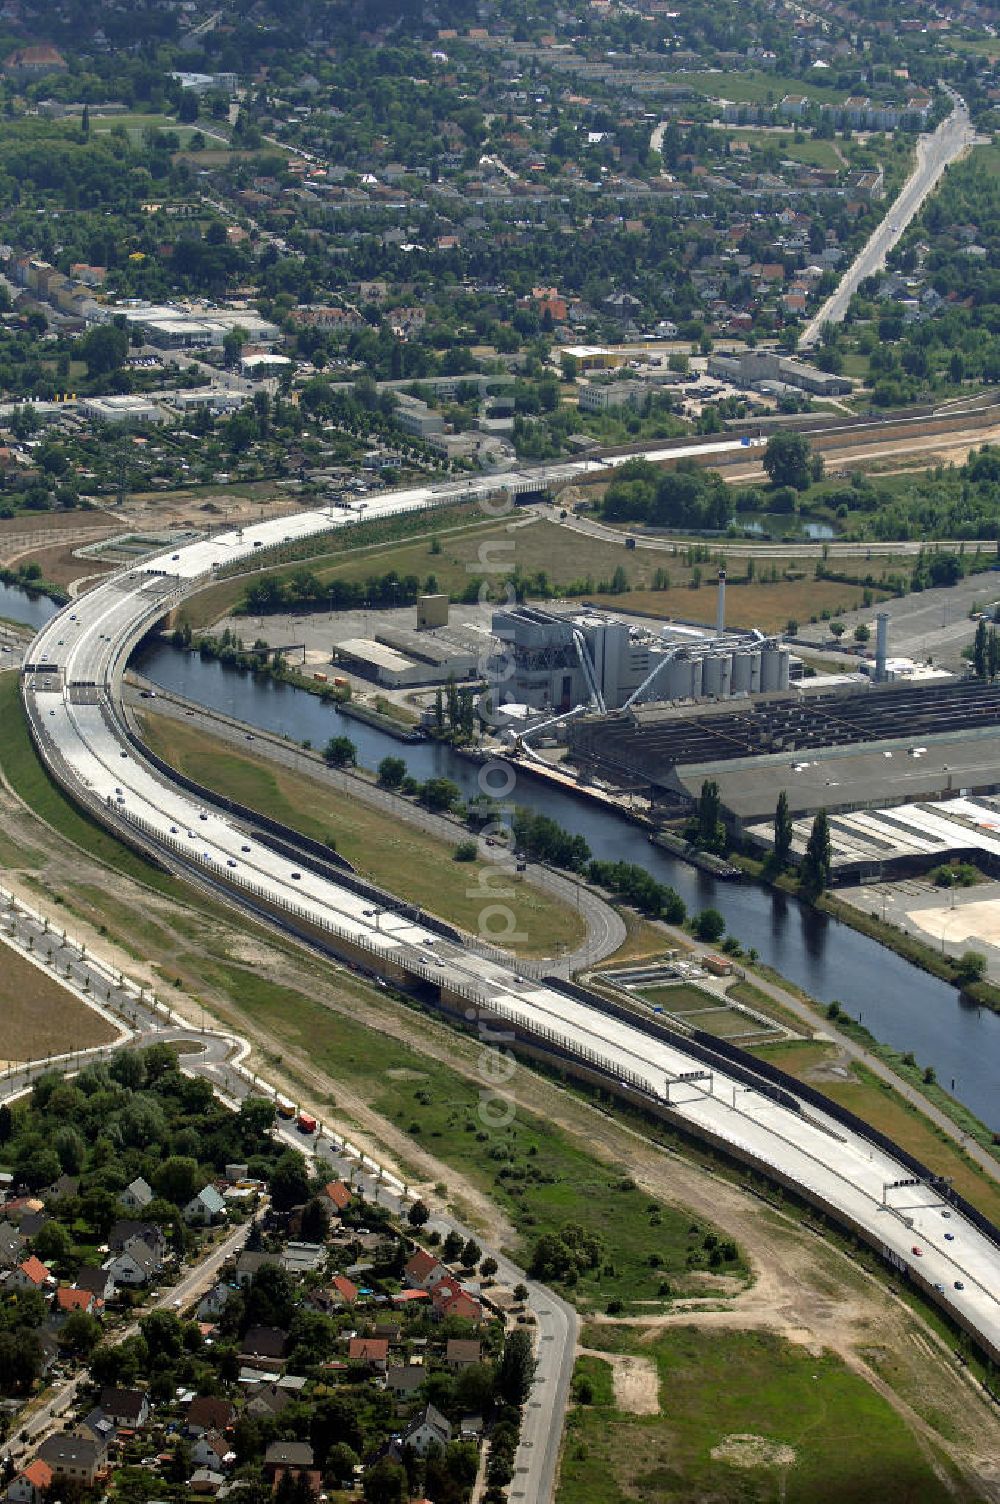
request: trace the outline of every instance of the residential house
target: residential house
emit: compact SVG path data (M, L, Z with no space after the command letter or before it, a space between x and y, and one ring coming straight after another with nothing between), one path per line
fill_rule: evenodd
M480 1363L482 1354L481 1343L474 1339L453 1338L448 1340L446 1347L445 1360L448 1367L457 1371Z
M100 1397L100 1408L117 1426L129 1428L141 1427L148 1421L150 1412L148 1396L144 1391L136 1389L103 1388Z
M281 1260L278 1255L260 1251L244 1251L239 1256L236 1267L235 1276L237 1285L242 1289L247 1287L261 1268L266 1264L279 1265Z
M249 1329L244 1338L240 1351L242 1359L256 1359L256 1366L279 1368L288 1348L288 1334L279 1328L267 1327L255 1327Z
M9 1222L5 1221L0 1224L0 1268L13 1268L20 1262L26 1241L19 1231Z
M445 1416L434 1406L428 1403L409 1425L404 1434L404 1444L410 1446L417 1455L424 1456L433 1444L445 1449L452 1439L452 1426Z
M185 1427L188 1433L195 1436L208 1432L225 1432L235 1419L235 1408L231 1401L217 1396L198 1396L189 1403L185 1419Z
M75 1197L79 1193L80 1177L64 1174L60 1174L53 1183L44 1190L43 1195L46 1204L62 1199Z
M94 1406L74 1430L77 1436L95 1441L106 1455L116 1436L116 1423L98 1406Z
M313 1272L321 1266L326 1256L324 1245L290 1240L282 1251L280 1260L282 1267L291 1274L296 1276Z
M353 1198L349 1189L341 1180L326 1184L320 1194L322 1198L330 1202L332 1206L338 1213L342 1213Z
M106 1462L106 1450L97 1439L69 1433L55 1433L42 1442L38 1450L38 1457L48 1465L56 1482L72 1481L88 1488L92 1486Z
M433 1256L422 1249L417 1249L404 1265L404 1279L406 1284L412 1288L430 1292L436 1283L448 1276L449 1272L446 1266Z
M214 1322L226 1308L231 1291L225 1283L219 1282L202 1298L196 1309L197 1320L204 1322Z
M251 1396L245 1405L245 1413L249 1416L260 1419L279 1416L288 1406L292 1397L289 1391L272 1382L254 1384Z
M209 1468L198 1468L192 1474L188 1482L188 1486L192 1493L213 1496L217 1495L225 1484L225 1477L222 1473Z
M17 1474L7 1490L5 1497L12 1504L41 1504L53 1481L52 1469L41 1458L36 1458Z
M108 1246L112 1253L121 1253L133 1238L137 1238L141 1240L153 1256L160 1262L165 1258L168 1246L165 1232L158 1224L127 1219L119 1219L111 1228L108 1235Z
M152 1189L143 1177L136 1177L126 1188L119 1193L118 1199L121 1204L129 1210L136 1211L142 1211L154 1200L154 1194Z
M478 1299L468 1293L453 1276L447 1275L445 1279L438 1282L430 1293L435 1315L440 1319L455 1316L474 1322L482 1321L482 1306Z
M66 71L67 65L65 58L55 47L47 44L38 44L19 47L8 55L3 64L3 72L7 77L20 84L27 84L54 73Z
M135 1288L149 1284L160 1271L161 1261L141 1238L133 1237L122 1251L110 1259L105 1266L116 1285L123 1285Z
M29 1289L45 1292L47 1287L54 1284L54 1279L46 1265L34 1255L28 1255L9 1276L9 1285L14 1288Z
M189 1225L209 1226L225 1217L226 1208L224 1198L213 1185L207 1184L183 1208L183 1217Z
M75 1282L76 1289L89 1292L99 1301L105 1304L113 1298L115 1291L114 1280L109 1270L95 1266L83 1266L78 1270Z
M95 1297L91 1291L67 1286L62 1286L56 1289L52 1313L53 1320L62 1320L73 1314L80 1312L89 1315L98 1315L103 1313L104 1302Z
M217 1432L207 1432L197 1437L191 1447L191 1460L199 1468L207 1468L216 1472L223 1472L231 1449L225 1438Z
M366 1365L375 1371L383 1374L387 1372L388 1364L389 1344L388 1339L375 1337L355 1337L350 1340L348 1351L349 1361Z
M422 1364L398 1364L388 1368L386 1375L386 1390L398 1399L405 1400L413 1397L427 1377L427 1371Z
M314 1465L314 1455L312 1446L308 1442L280 1440L272 1442L268 1447L264 1459L264 1473L273 1486L286 1472L290 1472L295 1476L312 1469Z
M356 1302L359 1293L358 1286L345 1276L337 1274L331 1281L331 1290L335 1291L341 1302L346 1305L352 1305Z

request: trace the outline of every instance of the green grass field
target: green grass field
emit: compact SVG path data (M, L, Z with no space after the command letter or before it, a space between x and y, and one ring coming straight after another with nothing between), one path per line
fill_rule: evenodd
M169 717L146 716L143 729L153 750L187 775L320 841L333 837L338 851L363 875L469 931L478 932L480 914L490 900L479 885L479 876L487 870L485 862L457 863L452 857L461 833L456 830L455 843L445 842L359 800L345 797L320 782L257 757L232 751L230 745ZM561 948L571 949L584 938L585 926L578 912L524 881L506 884L514 893L506 902L516 917L517 928L529 938L515 948L523 955L557 955Z
M812 76L802 79L753 70L738 72L730 71L681 72L671 76L671 83L688 86L695 92L711 98L722 98L738 103L777 103L787 94L801 94L819 103L839 104L843 102L843 93L816 82Z
M626 1415L615 1410L608 1383L591 1358L578 1373L591 1381L594 1403L571 1412L564 1445L557 1504L732 1504L818 1504L933 1504L956 1497L955 1491L935 1475L901 1418L885 1400L830 1353L817 1356L770 1333L670 1328L649 1341L640 1330L623 1326L586 1327L582 1343L591 1348L642 1355L654 1359L660 1383L661 1416ZM744 1466L725 1458L740 1455Z
M774 149L781 158L832 171L841 171L844 164L834 143L824 140L817 140L807 135L796 143L794 133L782 134L739 127L733 130L731 139L747 140L753 149L760 150Z

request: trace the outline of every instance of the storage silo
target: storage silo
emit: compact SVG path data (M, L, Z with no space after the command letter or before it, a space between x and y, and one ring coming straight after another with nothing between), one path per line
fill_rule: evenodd
M750 693L752 685L752 653L742 650L737 650L732 654L731 665L731 688L734 695L746 694Z
M704 658L702 664L702 692L705 697L726 698L731 694L732 660L730 655L725 653L709 653Z
M764 646L761 655L761 690L764 692L787 689L789 684L789 651L775 643L769 643Z

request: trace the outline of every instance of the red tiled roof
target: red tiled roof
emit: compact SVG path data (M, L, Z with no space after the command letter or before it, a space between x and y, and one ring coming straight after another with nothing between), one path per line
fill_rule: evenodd
M341 1211L349 1204L352 1199L351 1193L341 1181L328 1183L324 1188L324 1193L334 1204Z
M61 1286L56 1292L56 1302L59 1309L67 1312L81 1310L86 1312L94 1302L94 1297L90 1291Z
M49 1276L49 1270L36 1255L31 1255L20 1264L19 1269L35 1284L40 1286Z
M388 1360L389 1343L387 1338L362 1337L351 1339L348 1354L350 1360L357 1361L384 1361Z
M332 1286L346 1302L353 1303L358 1297L358 1287L350 1280L344 1276L338 1275L333 1278L331 1282Z
M21 1476L27 1478L36 1489L46 1490L50 1487L53 1480L53 1474L50 1466L40 1458L36 1458L22 1470Z

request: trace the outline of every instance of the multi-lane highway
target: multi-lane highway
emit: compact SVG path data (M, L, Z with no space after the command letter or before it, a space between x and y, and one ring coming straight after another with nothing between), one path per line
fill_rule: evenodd
M54 618L29 649L21 683L37 744L58 779L115 828L130 830L159 851L172 866L214 883L238 902L264 903L291 924L324 934L331 945L362 954L372 970L408 976L474 1018L497 1019L559 1056L578 1060L672 1114L691 1132L713 1140L798 1187L844 1222L859 1229L898 1267L911 1271L989 1351L1000 1358L1000 1246L974 1220L943 1201L940 1188L918 1181L902 1158L814 1105L765 1092L717 1060L709 1070L676 1039L650 1033L637 1022L613 1018L597 1003L520 975L515 961L478 954L393 905L376 905L331 874L267 845L212 803L202 804L171 778L150 766L126 737L116 696L127 646L169 606L212 576L218 565L253 559L285 541L346 524L351 514L336 511L305 513L195 542L107 580ZM365 515L434 505L445 491L419 490L372 502Z
M917 144L917 164L900 192L833 292L806 327L799 341L801 348L806 349L817 343L823 323L843 322L851 298L865 278L881 270L888 256L937 184L946 169L972 142L974 134L965 100L949 89L948 93L953 103L953 111L932 134L920 137Z

